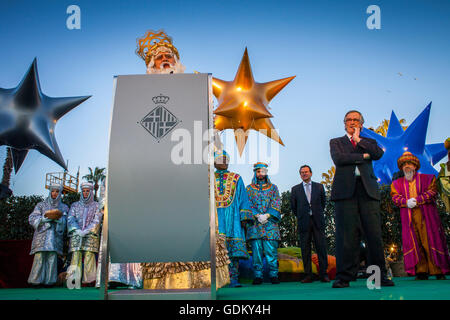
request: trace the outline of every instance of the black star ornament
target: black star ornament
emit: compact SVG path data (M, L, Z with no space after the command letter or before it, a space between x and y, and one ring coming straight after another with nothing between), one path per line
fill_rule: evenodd
M35 57L29 69L17 87L10 89L6 89L0 88L0 145L6 145L11 147L15 172L17 173L21 166L29 150L34 149L57 163L67 171L67 168L56 141L55 134L55 126L58 120L68 112L92 96L67 97L53 98L42 93L37 70L37 61Z

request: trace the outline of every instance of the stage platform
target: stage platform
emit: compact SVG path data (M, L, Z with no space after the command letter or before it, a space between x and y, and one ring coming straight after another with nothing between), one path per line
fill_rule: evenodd
M337 289L331 288L331 283L324 283L316 282L308 284L304 284L297 282L283 282L278 285L274 285L267 283L258 286L254 286L250 283L244 283L242 288L222 288L218 290L217 297L218 300L450 300L450 280L435 280L434 276L431 280L420 281L414 280L413 276L412 277L394 278L396 286L392 287L383 287L380 289L369 290L366 285L366 282L363 278L351 283L349 288ZM22 289L0 289L0 300L100 300L100 294L99 289L93 288L82 288L79 290L71 290L64 288L42 288L40 289L28 288Z

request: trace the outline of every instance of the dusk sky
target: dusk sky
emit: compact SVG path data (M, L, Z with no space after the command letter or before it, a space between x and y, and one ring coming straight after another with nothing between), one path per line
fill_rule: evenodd
M188 74L196 71L210 73L215 77L229 81L233 79L245 49L248 49L254 77L257 82L266 82L290 76L297 76L270 103L273 123L285 145L280 147L279 170L271 179L283 192L300 182L298 170L302 164L309 164L313 170L313 180L322 181L321 175L333 165L329 151L329 139L344 135L343 116L349 109L359 109L366 119L365 127L380 125L383 119L389 119L392 111L409 124L432 102L426 143L441 143L449 136L450 102L450 0L369 1L286 1L220 0L198 1L129 1L1 0L0 5L0 88L12 88L18 84L36 56L42 92L51 97L93 95L89 99L62 117L55 126L56 138L64 159L69 162L69 173L75 174L80 167L80 177L88 172L88 167L107 167L108 139L113 99L113 79L114 75L145 74L145 63L135 54L137 38L143 36L147 30L164 29L173 39ZM17 175L12 174L11 187L15 195L48 194L44 187L46 173L63 171L62 167L32 149ZM66 8L77 4L81 10L81 30L68 30ZM368 29L366 22L370 15L366 11L371 4L381 8L381 29ZM230 170L241 174L246 185L250 183L253 174L251 165L230 165ZM0 149L0 161L3 166L7 148L3 145Z

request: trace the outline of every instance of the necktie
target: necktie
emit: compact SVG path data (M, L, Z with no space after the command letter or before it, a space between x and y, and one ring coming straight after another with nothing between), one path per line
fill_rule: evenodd
M311 184L306 184L306 194L309 204L311 201Z
M353 146L353 148L356 148L356 143L353 139L352 137L350 140Z

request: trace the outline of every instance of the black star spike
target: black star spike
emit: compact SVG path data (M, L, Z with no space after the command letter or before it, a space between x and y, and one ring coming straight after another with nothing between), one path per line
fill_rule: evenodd
M15 172L19 170L27 154L30 149L35 149L57 163L67 171L67 168L56 141L55 134L55 126L57 121L68 112L92 96L69 97L55 98L47 96L41 91L37 69L37 62L36 57L22 80L16 88L8 89L4 89L0 88L0 145L6 145L12 148L13 161Z
M11 148L13 164L15 172L17 173L22 164L25 159L27 155L29 150L19 150L12 148Z

